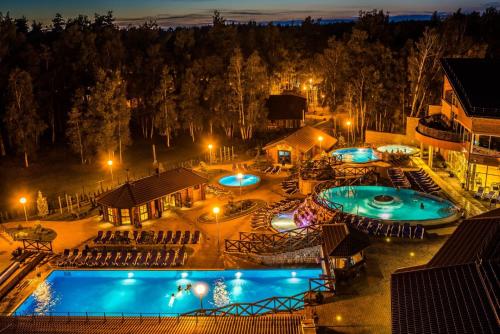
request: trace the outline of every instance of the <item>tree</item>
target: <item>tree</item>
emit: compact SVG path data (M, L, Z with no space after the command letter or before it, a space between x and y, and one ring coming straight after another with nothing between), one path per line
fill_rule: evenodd
M202 113L200 103L200 98L199 81L195 76L192 69L190 67L186 72L182 85L179 100L180 100L179 104L180 114L185 129L188 129L193 142L195 141L196 132L202 128Z
M166 64L162 70L161 78L158 86L155 90L151 99L155 108L155 126L162 136L166 137L166 146L170 147L172 132L177 127L177 115L175 109L175 103L176 95L174 82L169 68Z
M37 204L37 206L38 216L42 218L46 217L49 213L47 200L46 197L44 197L41 191L38 191Z
M18 69L14 69L9 76L8 93L8 99L7 110L4 119L10 140L18 152L24 153L25 167L29 167L29 163L28 156L36 152L39 144L39 137L47 127L39 117L36 103L34 99L32 85L31 76L25 71Z

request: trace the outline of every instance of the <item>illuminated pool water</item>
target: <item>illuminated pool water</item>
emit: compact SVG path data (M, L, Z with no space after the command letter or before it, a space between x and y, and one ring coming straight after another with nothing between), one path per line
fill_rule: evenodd
M298 228L294 220L294 212L286 212L277 214L272 218L271 222L271 226L276 230L280 232L281 232L287 231Z
M343 205L343 211L349 213L382 220L412 222L429 225L443 223L455 220L459 212L454 204L447 200L421 193L408 189L403 189L397 190L396 188L377 186L343 186L324 190L319 194L329 200Z
M240 187L240 179L236 176L238 175L229 175L221 178L220 178L218 182L222 185L228 187ZM257 176L252 174L243 174L242 177L241 181L241 185L242 187L246 187L258 184L260 181L260 177Z
M341 156L343 162L354 163L366 163L379 160L380 158L375 151L371 148L346 148L342 149L336 150L332 152L332 156Z
M209 291L203 299L203 308L213 308L230 303L243 302L253 302L275 296L292 296L308 290L309 278L317 278L321 273L321 269L277 269L275 270L253 270L193 271L162 271L142 270L138 271L116 270L91 270L53 271L23 303L16 309L16 314L48 314L61 315L66 312L77 312L81 315L90 312L105 312L109 315L121 316L121 311L130 316L136 316L140 313L162 313L174 315L191 311L200 308L200 299L193 293L198 284L205 284ZM187 284L193 285L191 291L185 291ZM178 291L180 285L182 290Z
M385 145L377 148L377 152L378 151L382 153L386 152L391 153L402 153L408 155L413 155L419 152L419 149L415 147L404 145Z

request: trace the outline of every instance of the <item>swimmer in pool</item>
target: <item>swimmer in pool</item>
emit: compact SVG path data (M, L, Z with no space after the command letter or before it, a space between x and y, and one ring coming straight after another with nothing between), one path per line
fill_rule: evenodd
M424 203L422 201L420 204L420 208L423 209L425 209Z

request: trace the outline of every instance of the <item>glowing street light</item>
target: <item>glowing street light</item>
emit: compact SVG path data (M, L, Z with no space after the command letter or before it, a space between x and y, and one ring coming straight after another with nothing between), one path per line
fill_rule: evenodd
M320 148L320 152L322 149L322 143L324 139L322 136L319 136L318 139Z
M351 131L351 127L352 123L351 120L347 120L346 123L347 128L348 144L350 143L350 138L352 134Z
M205 284L199 283L201 284L197 284L194 288L194 292L200 299L200 307L203 311L203 298L207 292L207 288Z
M242 173L238 173L237 176L238 181L239 179L239 194L241 197L242 193L242 185L243 175Z
M217 232L218 236L217 245L218 253L220 253L220 229L218 220L218 216L220 212L220 208L216 206L216 207L213 208L212 211L215 216L215 219L217 227Z
M108 160L107 163L108 167L109 165L111 177L112 178L112 182L114 182L113 169L113 162L112 160Z
M26 223L28 220L26 208L27 199L25 197L21 197L19 200L19 201L23 206L25 217Z
M209 155L209 162L211 166L212 162L212 152L213 146L210 142L210 144L208 144L209 153L210 157Z

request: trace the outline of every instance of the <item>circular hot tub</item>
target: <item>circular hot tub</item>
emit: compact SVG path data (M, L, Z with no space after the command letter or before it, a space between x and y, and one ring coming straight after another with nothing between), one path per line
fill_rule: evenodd
M260 177L252 174L241 174L241 179L237 174L228 175L221 177L217 182L222 186L233 189L236 189L240 187L243 189L252 189L258 186L261 180Z
M380 158L376 151L371 148L365 148L361 147L359 148L353 147L355 148L345 148L336 150L332 152L332 156L335 156L342 159L342 162L349 163L362 164L380 160Z

